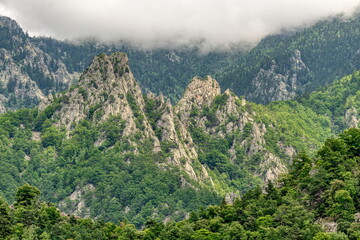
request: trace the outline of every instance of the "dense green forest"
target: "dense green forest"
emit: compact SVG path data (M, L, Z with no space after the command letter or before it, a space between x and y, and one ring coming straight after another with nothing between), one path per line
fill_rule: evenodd
M173 217L183 218L186 212L208 204L217 202L220 198L216 193L194 182L198 189L196 190L192 187L180 187L180 174L178 169L169 167L164 171L158 167L157 163L165 162L165 155L151 153L151 142L145 142L139 153L118 154L132 148L123 138L120 142L121 123L118 118L113 118L106 122L97 126L93 126L86 120L82 121L71 134L71 138L67 140L65 131L57 128L47 119L46 114L51 114L52 106L39 114L36 109L31 110L23 109L13 113L8 113L1 116L1 151L0 155L2 160L1 169L1 195L12 202L17 185L27 182L40 188L44 193L44 199L57 204L79 187L96 185L96 191L91 191L82 197L91 208L91 216L97 216L107 221L115 221L128 218L139 227L144 221L144 217L156 214L161 220L168 214L178 212ZM100 147L93 146L95 141L100 133L106 134L106 142ZM41 128L41 141L32 139L32 131L33 129ZM66 211L68 205L72 208L72 202L62 201L62 209ZM129 208L125 216L124 209ZM111 149L106 148L111 145Z
M43 192L41 199L56 204L63 211L113 222L130 220L137 227L142 227L148 217L152 217L158 221L168 218L175 220L182 220L189 212L211 204L218 204L228 191L242 194L261 184L264 173L260 171L259 166L264 160L264 156L268 152L280 157L286 164L290 164L291 158L285 154L278 143L280 141L286 146L293 146L297 152L306 151L313 157L314 150L320 147L325 140L336 132L346 128L345 110L320 113L316 99L322 96L332 99L332 104L324 105L324 109L338 109L344 99L355 99L354 104L358 102L358 91L353 90L355 85L359 84L360 76L357 72L314 94L296 101L275 102L265 106L248 102L243 107L240 103L237 107L240 113L254 116L253 122L246 123L244 128L222 137L208 133L207 129L197 125L196 117L206 118L208 127L221 129L225 128L219 122L218 111L226 107L230 98L227 94L218 95L208 109L192 113L194 118L190 123L189 129L195 144L198 146L198 162L193 162L195 168L197 164L203 164L207 169L214 182L214 186L203 184L191 178L176 166L167 163L174 145L170 142L161 142L161 152L152 152L152 139L143 139L139 132L126 137L122 135L125 122L117 115L99 123L97 110L101 113L101 108L98 104L90 108L87 118L72 126L72 131L57 126L53 114L69 101L65 93L55 98L53 103L41 111L37 109L22 109L0 115L1 137L0 145L1 171L1 195L9 202L13 202L16 188L26 183L36 186ZM156 132L156 122L159 118L159 111L156 107L159 103L144 96L146 105L144 115L153 125ZM254 127L262 123L267 130L264 136L265 140L257 154L250 154L253 145ZM144 120L139 109L133 104L133 109L138 115L138 124L141 129ZM229 153L234 142L238 142L235 158ZM86 96L91 93L80 87L79 94ZM229 115L227 121L238 121L233 116ZM137 151L130 142L138 142ZM335 98L333 92L339 93L341 97ZM99 138L104 139L100 145L96 143ZM135 104L135 100L129 94L128 98ZM80 208L78 204L87 206Z
M136 230L135 226L125 221L118 223L106 223L86 218L82 219L60 213L53 205L39 201L40 192L37 188L27 185L19 187L15 195L15 202L11 207L4 201L0 199L0 236L5 239L165 239L169 240L174 239L266 239L314 239L318 240L335 239L360 239L360 224L354 214L360 210L360 189L359 172L360 150L360 130L353 128L342 133L336 138L328 139L322 148L318 150L315 157L310 157L305 153L301 153L296 156L289 172L275 183L270 182L263 189L259 187L249 191L231 205L222 203L193 211L186 220L176 222L170 221L163 223L151 218L146 221L144 230ZM321 226L325 222L335 224L334 232L326 233Z

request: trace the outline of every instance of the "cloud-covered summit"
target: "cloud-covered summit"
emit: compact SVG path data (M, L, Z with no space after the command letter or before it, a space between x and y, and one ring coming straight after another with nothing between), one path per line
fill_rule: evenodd
M0 14L9 16L18 21L23 28L33 35L44 35L62 39L71 39L93 37L103 40L116 41L120 40L148 48L157 47L165 47L190 46L201 42L205 49L222 49L238 43L253 43L258 41L266 35L310 24L320 19L339 13L351 13L359 3L360 0L237 0L100 0L0 0Z

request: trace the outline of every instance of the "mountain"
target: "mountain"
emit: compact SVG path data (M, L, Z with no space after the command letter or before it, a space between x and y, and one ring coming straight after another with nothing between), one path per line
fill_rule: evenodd
M360 21L360 15L357 13L350 17L338 16L323 20L312 26L266 37L256 46L245 54L239 56L235 61L220 72L215 74L223 86L230 88L239 95L245 96L250 100L260 103L267 103L273 101L291 99L298 95L307 94L342 77L360 69L360 59L358 43L360 39L359 29Z
M187 219L180 221L169 221L159 222L152 218L148 219L143 229L137 230L134 225L125 220L119 223L105 223L96 219L80 218L65 214L51 204L39 201L40 190L27 184L18 188L15 195L15 202L10 206L0 198L0 237L4 239L71 239L200 239L345 239L357 240L360 236L359 209L360 211L359 178L360 129L351 128L335 138L327 139L324 145L317 152L317 156L312 158L304 153L299 154L295 159L288 173L278 180L277 186L270 182L262 189L258 187L245 193L241 198L237 198L232 204L227 204L225 200L219 205L210 206L191 212Z
M105 45L91 40L73 43L42 37L29 37L14 20L7 17L1 16L0 21L1 76L0 80L1 84L1 112L11 109L36 106L44 97L50 93L60 92L67 89L79 80L79 76L90 63L93 57L100 53L111 53L115 51L127 52L135 70L134 74L141 83L143 88L158 92L163 92L173 100L179 99L188 80L195 75L204 75L212 72L218 68L225 67L231 59L234 54L220 53L211 53L207 55L201 55L197 49L192 48L180 50L169 50L165 49L151 50L143 50L128 46L111 44Z
M32 43L28 35L24 33L15 21L5 17L0 17L0 33L1 37L0 46L1 69L0 76L1 93L0 98L0 111L4 112L8 109L15 109L23 107L34 107L39 103L50 90L55 91L65 90L77 75L70 74L63 63L53 58Z
M313 92L309 96L304 96L298 99L302 104L314 110L318 114L325 115L330 117L335 130L339 133L343 130L350 127L359 128L360 114L360 108L359 104L360 94L359 90L360 88L360 72L357 71L352 74L337 81L328 86Z
M174 103L180 100L189 80L196 76L204 77L210 75L217 79L224 89L228 88L239 96L243 96L247 99L259 103L268 103L274 101L291 99L311 92L344 76L352 73L360 68L358 50L359 34L359 13L351 17L333 17L319 22L312 26L267 37L251 49L233 49L228 52L219 52L201 53L197 48L167 49L146 50L122 44L101 44L92 39L72 43L43 37L29 37L14 20L6 17L0 17L1 78L0 99L1 103L0 108L1 112L11 109L36 106L47 94L65 90L78 81L80 75L91 62L93 56L102 53L110 54L116 51L124 52L128 55L134 75L144 91L150 91L158 94L162 93Z
M221 91L219 83L210 76L204 78L196 77L192 79L178 103L173 106L170 100L162 95L158 96L150 92L143 94L129 66L129 59L125 53L115 53L110 55L98 54L70 90L44 98L38 109L22 109L0 115L1 143L0 159L4 162L1 166L1 195L11 202L18 186L28 182L43 191L42 199L54 203L64 212L83 217L92 217L108 221L129 220L140 228L150 216L158 220L182 220L191 211L210 204L215 204L225 197L230 203L238 196L266 182L274 181L287 172L294 157L299 152L308 151L310 155L328 138L341 129L354 124L346 121L343 126L336 126L334 119L346 119L346 113L359 102L353 94L358 93L352 89L360 80L358 71L323 90L329 99L328 92L337 92L337 86L344 88L342 97L353 99L353 105L346 105L334 115L321 114L310 101L314 101L321 92L315 92L305 99L274 102L266 106L253 103L238 97L229 90ZM333 110L338 102L334 101L324 106Z

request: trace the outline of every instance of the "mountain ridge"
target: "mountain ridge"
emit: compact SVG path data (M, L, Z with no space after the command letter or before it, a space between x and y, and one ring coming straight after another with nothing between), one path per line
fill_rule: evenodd
M286 33L265 37L260 43L249 50L241 50L233 52L212 52L205 55L200 55L196 48L190 49L167 49L143 50L128 46L106 45L91 41L86 41L76 44L58 41L51 38L36 37L32 38L22 31L14 20L2 16L3 21L8 22L10 29L3 23L1 29L2 40L0 46L6 50L14 63L22 71L18 78L27 80L29 77L46 96L50 91L59 92L67 88L79 79L79 73L83 72L91 61L92 57L102 52L109 54L115 51L126 52L131 60L134 75L144 90L154 92L158 94L162 93L174 103L180 99L189 79L195 76L213 75L225 89L229 88L238 95L245 96L248 100L260 103L267 103L272 101L292 99L297 96L309 93L324 85L351 73L360 68L357 48L358 34L356 30L359 24L359 14L356 14L346 21L341 17L335 17L319 22L313 26L290 33ZM15 93L5 93L2 101L5 108L14 109L27 106L22 96ZM35 106L39 100L30 101L30 106ZM297 68L295 64L300 64L302 68ZM333 71L330 66L336 66ZM336 50L336 54L330 53Z
M221 91L219 83L210 76L204 78L196 77L191 81L181 100L174 106L165 96L151 93L142 93L129 67L128 59L124 53L102 54L95 57L76 85L68 90L45 99L39 109L24 109L0 115L1 157L5 162L1 167L4 186L1 195L9 199L17 186L26 182L36 186L44 192L43 199L55 203L62 211L84 217L88 216L111 221L130 219L137 227L141 227L150 215L159 220L170 219L183 219L189 212L199 207L217 203L226 196L229 201L258 185L273 181L286 172L296 154L305 151L312 152L336 132L331 115L322 115L315 107L319 104L303 103L292 100L275 102L267 105L256 104L237 96L229 90ZM343 98L357 99L354 91L343 90ZM360 76L355 73L347 78L353 85L359 82ZM335 82L332 92L338 92L338 88L347 88L347 80L340 85ZM334 111L343 120L349 104L342 112ZM309 98L314 101L319 93L314 92ZM337 102L329 102L327 107L331 108Z

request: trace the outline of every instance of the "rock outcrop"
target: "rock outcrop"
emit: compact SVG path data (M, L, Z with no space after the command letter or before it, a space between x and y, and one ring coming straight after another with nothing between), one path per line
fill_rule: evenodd
M144 101L141 90L130 71L128 64L128 59L126 55L122 53L117 53L110 56L101 54L94 58L90 66L81 77L78 84L69 91L64 97L67 103L63 105L61 109L54 114L54 118L58 119L58 125L65 126L70 129L71 125L85 119L89 119L99 121L103 121L112 116L120 115L122 119L127 123L124 132L125 136L129 135L141 130L147 138L154 135L148 122L144 120L140 122L136 118L140 119L145 118L144 113Z
M44 99L44 95L37 85L27 74L22 71L21 67L16 64L12 58L12 55L7 51L3 49L0 49L0 69L3 69L0 72L0 88L3 90L0 95L0 112L4 112L8 109L11 109L17 105L20 107L23 106L34 106Z
M23 107L33 107L43 100L45 95L51 92L56 92L66 90L78 77L77 72L70 74L67 70L65 64L46 53L33 43L28 35L24 33L18 24L12 19L5 17L0 17L0 30L2 33L2 40L0 46L0 112Z
M183 97L175 107L175 113L179 116L182 123L187 127L192 123L197 127L207 132L210 136L222 138L236 134L244 134L246 126L251 126L249 136L245 137L235 138L231 148L228 150L233 159L237 158L235 149L239 146L245 149L246 158L250 158L256 154L262 156L258 168L254 174L258 175L265 181L275 181L279 176L287 171L285 164L280 158L267 150L265 146L266 144L265 138L266 128L265 124L256 122L256 112L246 110L246 100L238 97L228 89L222 95L220 87L216 80L208 76L203 79L197 77L191 80L185 92ZM294 149L290 147L284 147L282 151L287 152Z
M58 94L51 98L45 98L41 105L43 109L54 101L62 102L60 106L55 112L52 117L59 127L64 126L70 132L77 123L85 119L97 123L105 122L113 116L119 116L124 123L124 129L121 134L121 138L127 138L133 147L133 153L137 153L137 145L147 139L152 140L154 152L165 151L168 162L158 165L175 165L192 179L205 184L215 186L207 165L199 161L199 155L200 147L195 143L189 130L190 126L201 129L212 138L225 138L229 136L234 136L232 144L228 151L230 158L234 160L239 157L236 149L242 148L244 153L243 158L250 159L256 158L258 162L257 168L252 170L254 175L259 177L266 181L274 181L287 170L284 162L275 154L267 149L265 137L268 127L263 123L255 121L257 113L249 108L245 99L240 99L228 89L222 94L218 82L210 76L203 78L196 77L191 80L181 100L174 106L162 95L156 96L150 92L144 96L129 67L127 56L123 53L115 53L111 55L101 54L95 57L90 65L80 78L78 84L74 86L65 94ZM294 149L279 142L279 148L291 158L294 153ZM97 147L101 145L104 140L100 138L96 143ZM138 135L135 140L133 135Z
M345 119L346 125L350 128L358 128L359 126L360 118L358 113L356 109L356 108L353 107L347 110L346 109L345 115Z
M90 209L86 206L85 201L86 196L93 195L95 191L95 186L92 184L88 184L82 187L77 186L75 191L69 196L64 200L59 203L59 207L63 209L70 209L70 211L68 211L68 214L85 217L86 218L90 217Z
M187 87L183 96L178 103L175 108L175 112L181 116L181 120L185 122L189 119L190 115L193 110L200 110L205 107L209 107L213 101L215 97L221 94L220 86L217 81L210 76L206 76L205 78L196 77L192 79Z
M281 67L276 64L275 60L273 60L270 69L261 69L250 83L252 91L251 90L248 96L249 100L257 99L258 102L265 103L275 101L293 99L297 94L297 93L302 91L302 88L306 83L298 81L298 75L305 75L310 72L309 68L305 65L301 58L301 52L297 49L290 58L290 66L288 69L280 71Z
M59 127L64 125L69 132L79 121L87 119L99 122L103 122L114 116L120 116L124 122L125 126L122 137L132 136L137 133L140 134L142 139L150 139L153 143L153 151L157 152L161 150L162 144L169 146L170 155L168 158L168 162L177 166L188 174L193 179L199 181L211 180L205 168L194 169L194 161L197 161L197 152L190 134L187 130L185 125L174 112L173 107L169 100L165 100L163 96L156 96L150 93L146 96L146 100L155 102L157 104L151 109L147 109L145 100L140 88L133 75L129 67L127 56L123 53L115 53L110 55L101 54L94 58L89 67L80 78L79 83L73 87L65 95L59 94L55 98L61 98L62 104L60 108L54 113L53 118ZM157 119L152 119L153 123L150 123L148 111L156 111L158 115ZM51 99L47 98L42 105L43 108L52 103ZM136 152L136 142L132 142Z

